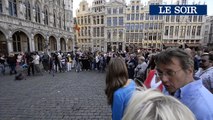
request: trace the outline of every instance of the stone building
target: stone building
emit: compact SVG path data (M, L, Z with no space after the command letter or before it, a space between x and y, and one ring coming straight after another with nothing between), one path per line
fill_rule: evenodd
M16 52L39 51L43 51L47 50L52 51L59 51L57 50L68 51L73 50L73 0L0 0L0 53L8 54L10 52L18 53Z
M162 0L149 0L148 4L144 5L145 4L141 3L141 0L131 0L129 5L127 6L126 15L126 23L125 21L126 27L126 45L133 45L139 48L151 48L160 49L161 47L162 34L163 22L163 16L151 15L149 15L149 5L152 4L162 4Z
M204 36L202 44L202 46L209 47L211 49L213 49L213 16L209 16L207 17L206 17L203 29L204 29L203 32L203 36Z
M106 27L105 32L105 41L106 39L105 46L105 51L120 51L125 50L125 42L126 44L125 38L126 34L125 33L125 19L126 15L125 14L126 8L126 4L124 0L110 0L105 6L106 15L105 20Z

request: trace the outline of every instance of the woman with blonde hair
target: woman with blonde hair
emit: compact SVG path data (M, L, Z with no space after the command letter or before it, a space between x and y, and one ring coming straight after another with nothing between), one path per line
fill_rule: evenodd
M134 90L135 90L136 86L135 82L131 79L128 79L128 73L127 68L123 59L118 57L111 59L109 64L106 76L106 86L105 93L107 97L108 104L111 105L112 111L112 120L121 120L123 116L124 111Z
M132 97L129 103L124 115L123 120L196 120L195 117L191 111L184 105L172 96L167 96L156 90L150 89L148 90L142 91L138 91L134 92Z

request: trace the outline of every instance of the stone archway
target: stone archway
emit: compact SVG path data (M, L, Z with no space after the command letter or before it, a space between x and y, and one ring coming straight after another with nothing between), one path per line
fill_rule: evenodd
M66 43L64 38L60 38L60 50L62 51L66 51Z
M41 34L37 34L34 36L34 40L35 44L34 43L35 47L35 51L44 51L45 47L45 43L46 43L44 38Z
M12 37L13 51L16 52L29 52L30 50L29 39L27 35L23 32L22 31L18 31L16 32L12 35Z
M8 55L8 50L6 37L3 32L0 31L0 54Z
M55 37L51 36L50 35L49 41L50 51L57 51L57 42Z

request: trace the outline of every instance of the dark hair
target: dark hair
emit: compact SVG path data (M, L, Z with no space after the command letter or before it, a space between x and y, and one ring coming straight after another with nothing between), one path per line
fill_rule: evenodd
M105 93L107 97L108 104L111 105L112 105L113 101L113 95L115 91L125 85L128 79L128 73L127 68L123 59L118 57L114 58L111 58L108 68L106 75L106 86Z
M156 65L163 64L165 65L173 63L172 62L172 58L177 58L179 60L181 67L184 70L188 70L186 69L192 68L193 70L194 66L194 62L192 58L183 50L179 48L170 48L162 52L160 52L160 53L156 55L155 59Z
M209 53L205 53L200 56L209 56L209 61L212 61L213 63L213 54Z

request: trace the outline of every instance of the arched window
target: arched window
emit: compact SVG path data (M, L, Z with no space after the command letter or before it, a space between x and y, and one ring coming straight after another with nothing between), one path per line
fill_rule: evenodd
M26 1L25 6L25 19L27 20L31 20L31 11L30 2L28 1Z
M56 14L54 10L54 16L53 14L54 20L53 26L56 27Z
M59 28L62 28L62 22L61 13L59 13Z
M16 52L20 52L21 50L21 42L20 35L16 34L14 34L13 37L13 51Z
M10 0L8 1L9 3L9 14L12 16L17 16L17 9L16 0Z
M39 23L41 22L40 19L40 8L38 4L39 3L36 3L35 8L36 13L35 17L35 21Z
M0 12L1 14L3 10L2 9L2 0L0 0Z
M49 23L48 18L48 13L47 8L45 8L44 13L44 24L47 25L48 25L48 21Z
M38 47L38 51L43 51L43 44L44 44L42 40L42 36L40 34L37 39Z

